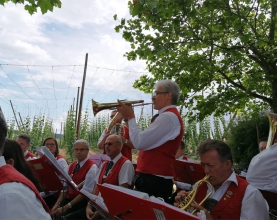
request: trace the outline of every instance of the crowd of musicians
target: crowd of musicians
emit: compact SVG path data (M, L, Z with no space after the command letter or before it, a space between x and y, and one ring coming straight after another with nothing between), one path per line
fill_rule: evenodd
M142 130L137 124L133 107L119 100L117 109L111 112L111 120L117 114L121 115L117 122L118 125L124 120L123 132L119 134L112 134L105 129L98 141L98 148L111 159L99 167L88 157L90 146L86 140L77 140L73 146L75 161L68 165L65 159L60 155L57 140L51 137L44 140L43 145L47 147L61 166L72 178L77 185L81 184L82 189L92 194L101 196L97 184L107 183L136 190L160 198L166 203L179 207L183 200L195 186L189 184L177 193L172 195L174 173L173 164L176 159L189 160L184 155L184 145L182 141L184 130L182 119L176 107L180 93L179 85L171 80L160 80L155 85L152 97L154 109L159 112L152 118L151 123L146 129ZM1 110L0 113L0 219L103 219L91 203L75 189L63 182L64 189L53 195L43 197L38 193L42 190L27 161L35 159L35 155L28 151L30 144L30 139L28 135L19 135L16 140L7 139L7 126ZM234 172L232 154L228 145L222 141L214 140L205 140L199 144L197 151L200 161L212 189L205 184L198 190L195 201L201 201L211 191L210 197L201 206L197 202L193 202L190 206L205 215L206 219L269 219L268 204L257 187L239 176ZM132 162L132 148L139 151L136 168ZM277 146L274 145L270 154L276 153ZM113 194L109 198L113 200ZM276 169L274 179L277 175Z

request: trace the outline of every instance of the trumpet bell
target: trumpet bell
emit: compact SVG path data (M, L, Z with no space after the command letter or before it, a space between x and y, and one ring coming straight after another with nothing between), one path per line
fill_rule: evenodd
M112 109L116 107L117 107L121 106L117 103L119 102L109 103L101 103L97 102L92 99L92 107L94 115L95 117L96 115L96 114L102 110L108 109ZM142 103L145 101L143 100L137 100L133 101L120 101L124 104L129 105L140 103Z

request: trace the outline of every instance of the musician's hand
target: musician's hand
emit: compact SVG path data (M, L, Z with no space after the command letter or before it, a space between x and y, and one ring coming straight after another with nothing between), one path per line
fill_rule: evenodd
M192 207L198 210L198 211L203 210L206 216L206 220L213 220L213 219L209 212L204 208L200 205L196 203L192 203L191 206Z
M86 215L87 219L91 220L94 214L93 210L92 212L92 207L89 205L87 205L86 210Z
M181 199L182 197L186 197L190 192L187 192L183 190L179 192L175 198L175 201L174 206L178 207L180 205Z
M131 105L126 105L122 103L122 102L118 100L118 102L120 105L120 107L117 107L117 111L121 114L123 119L129 119L129 120L136 117L135 116L133 109Z
M52 208L50 213L52 217L53 215L54 217L57 207L58 209L58 204L55 204Z
M55 216L59 216L66 212L68 208L68 205L65 205L65 206L57 208L54 213Z
M104 136L103 138L105 141L110 134L108 131L108 129L105 129L104 132Z

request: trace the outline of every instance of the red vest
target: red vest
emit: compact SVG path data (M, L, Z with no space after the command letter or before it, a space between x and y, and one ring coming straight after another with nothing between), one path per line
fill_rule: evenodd
M102 168L99 175L98 182L98 183L102 184L103 183L108 183L110 184L119 186L118 178L119 176L120 171L122 166L128 159L126 157L122 156L116 163L113 167L112 169L113 170L109 172L108 176L104 179L103 178L107 165L109 161L105 161L103 164ZM97 196L99 192L99 189L96 193Z
M72 175L72 179L75 184L78 185L85 180L85 177L87 173L93 164L96 164L91 160L89 158L79 170L80 171L76 172L73 176L73 172L75 167L77 163L76 161L72 163L69 167L68 174L71 175ZM66 193L66 198L75 198L79 193L79 192L71 187L69 187L69 190L67 194ZM80 189L82 188L81 186Z
M132 161L132 149L125 144L123 142L123 146L121 151L122 155L131 161ZM124 128L124 137L125 139L130 140L129 134L129 130L127 126L122 127ZM106 154L105 147L104 148L103 154Z
M25 156L25 159L28 159L30 156L31 158L35 157L35 154L34 154L29 151L28 152Z
M219 219L226 219L230 220L237 219L239 220L240 218L242 202L245 192L246 189L248 185L248 182L237 176L236 177L238 182L238 186L233 182L232 181L225 193L215 206L210 212L214 220ZM206 184L201 184L204 185L200 187L199 191L196 196L196 202L200 202L206 195L207 189L208 189Z
M48 207L38 191L31 181L24 176L20 173L13 167L10 165L5 165L1 167L0 168L0 185L5 183L12 182L18 182L23 184L27 186L35 193L37 197L41 202L46 212L50 213L50 211Z
M165 111L166 112L171 112L175 114L178 118L180 122L181 127L179 135L173 140L170 140L163 144L159 147L149 150L144 151L142 150L140 151L137 163L137 172L166 176L174 176L174 173L173 164L175 160L175 156L181 142L184 131L184 126L180 115L177 109L175 108L170 108Z
M98 183L108 183L114 185L119 185L118 179L119 175L119 173L123 164L128 160L126 157L122 156L116 163L113 167L111 172L109 172L108 176L102 182L104 174L106 169L106 167L108 163L108 161L105 161L99 175Z
M125 144L124 143L121 151L122 155L131 161L132 161L132 149ZM130 140L129 134L129 130L127 126L124 126L124 138L128 140Z

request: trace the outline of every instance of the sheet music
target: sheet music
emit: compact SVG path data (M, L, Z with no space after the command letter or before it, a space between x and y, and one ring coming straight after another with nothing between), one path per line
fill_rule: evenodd
M67 172L64 171L64 170L53 155L48 149L46 146L43 146L36 149L36 150L41 157L45 156L50 164L54 166L56 172L57 170L58 174L59 175L60 175L74 188L78 190L78 188L76 184L74 183L72 179Z
M115 189L122 192L135 196L141 198L146 199L150 199L148 194L146 193L134 190L133 190L119 186L109 184L105 183L101 185L114 189Z

